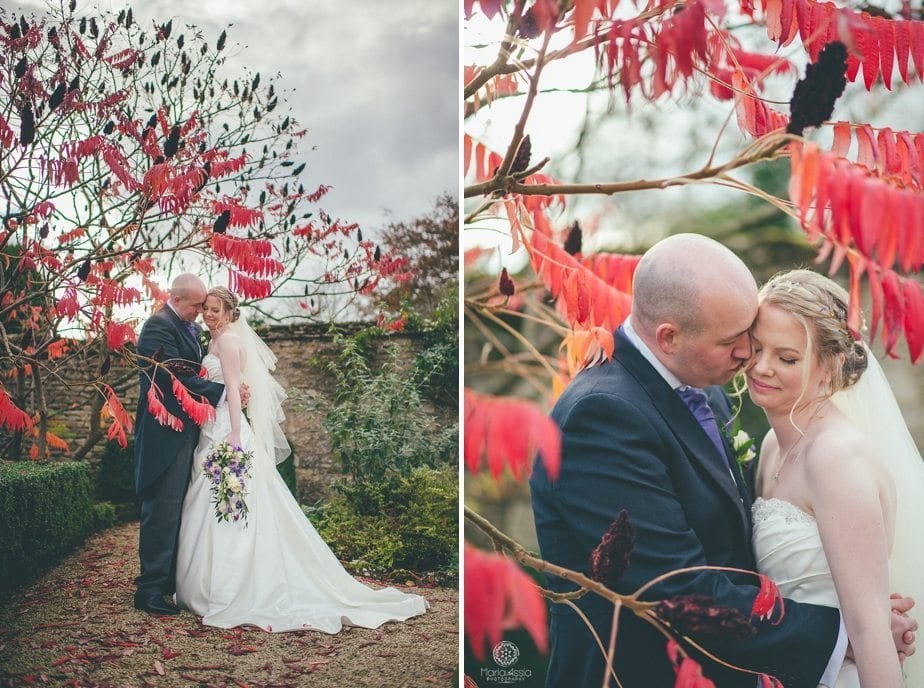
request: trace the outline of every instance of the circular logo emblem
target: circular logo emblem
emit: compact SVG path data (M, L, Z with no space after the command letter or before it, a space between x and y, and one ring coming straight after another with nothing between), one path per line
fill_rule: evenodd
M503 667L508 667L516 663L520 655L519 649L513 642L507 641L502 641L494 647L492 655L496 663Z

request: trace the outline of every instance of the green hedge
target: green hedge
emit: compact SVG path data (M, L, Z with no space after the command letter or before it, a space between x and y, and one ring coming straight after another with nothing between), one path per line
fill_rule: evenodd
M123 448L113 441L106 442L96 476L96 498L103 501L107 501L117 504L137 502L134 487L134 458L133 439L129 439L127 447Z
M96 475L95 496L101 503L110 503L116 524L140 519L140 501L135 495L134 480L133 439L129 439L127 447L122 449L116 442L106 442Z
M112 507L94 505L94 482L92 468L85 462L55 462L45 463L0 461L0 586L0 597L6 597L19 585L32 579L43 568L56 562L84 540L86 536L97 528L111 525L113 518Z

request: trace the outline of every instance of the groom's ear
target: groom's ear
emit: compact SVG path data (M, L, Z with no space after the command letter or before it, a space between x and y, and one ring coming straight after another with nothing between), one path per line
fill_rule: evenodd
M677 347L680 334L679 329L675 323L670 322L666 322L659 325L655 332L657 344L660 350L666 354L673 354Z

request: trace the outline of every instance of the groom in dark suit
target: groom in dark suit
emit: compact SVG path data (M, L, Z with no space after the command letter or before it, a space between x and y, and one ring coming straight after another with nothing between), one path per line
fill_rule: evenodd
M136 580L135 607L155 614L178 614L178 608L163 597L175 593L176 549L182 505L190 475L192 458L199 438L199 427L182 409L172 390L173 377L160 367L156 368L145 359L158 359L192 393L203 396L213 407L218 405L224 393L224 385L198 377L203 354L198 340L200 329L194 322L201 311L207 292L204 283L193 274L182 274L173 280L168 303L145 322L137 342L140 371L140 393L136 416L135 437L135 474L136 492L141 498L141 521L139 547L141 572ZM148 410L148 395L153 377L165 408L184 423L181 432L160 424Z
M542 557L555 564L587 573L590 553L623 508L637 531L629 566L615 590L626 595L667 571L708 564L753 570L755 566L751 544L751 497L719 426L730 416L730 406L721 389L750 356L749 329L757 313L757 285L745 265L728 249L705 237L687 234L670 237L646 252L635 273L632 315L617 332L614 360L581 372L563 393L551 413L562 432L562 460L559 480L551 483L541 461L536 462L530 484L537 533ZM740 640L696 638L705 648L728 663L777 676L787 688L816 688L823 676L830 686L842 663L847 643L838 610L786 600L785 615L779 623L759 622L756 636ZM603 655L582 619L566 604L551 605L551 654L546 686L600 687L606 670ZM620 614L613 666L623 688L673 687L676 675L665 651L666 638L625 608ZM679 595L701 594L749 615L758 590L755 576L709 571L673 577L651 589L642 599L657 600ZM596 595L587 594L575 601L605 646L609 641L614 605ZM730 670L700 655L693 656L719 688L756 688L756 675ZM892 615L898 636L917 627L910 618ZM556 592L574 591L575 585L550 574L549 585ZM697 388L706 388L708 405ZM913 647L898 647L911 654Z

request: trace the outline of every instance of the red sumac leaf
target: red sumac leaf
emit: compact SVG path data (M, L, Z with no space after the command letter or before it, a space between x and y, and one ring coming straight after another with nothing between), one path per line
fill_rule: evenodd
M23 432L33 429L33 422L31 417L14 404L3 387L0 385L0 427L10 432Z
M464 551L465 563L464 582L466 592L464 606L465 629L472 651L480 661L485 658L485 644L493 648L500 640L504 630L521 627L528 631L540 652L546 652L548 630L546 622L546 606L533 580L505 555L482 552L466 543Z
M561 456L561 441L559 428L538 405L525 400L483 395L466 388L464 394L464 409L466 424L464 443L464 460L469 472L479 472L483 463L487 463L493 477L497 479L507 467L516 479L522 479L529 474L533 460L538 456L543 462L546 470L552 480L557 479Z
M783 597L776 585L770 578L762 574L758 574L761 583L759 591L755 598L751 611L751 615L762 620L769 620L775 625L779 624L785 614ZM779 613L775 621L772 621L778 606Z
M918 362L924 352L924 294L920 285L912 279L908 278L903 280L902 286L904 301L904 331L909 353L910 359L913 364Z
M882 272L882 284L884 305L883 310L883 325L882 336L886 353L893 358L897 357L894 351L903 328L904 322L904 301L901 287L895 272L887 269Z

